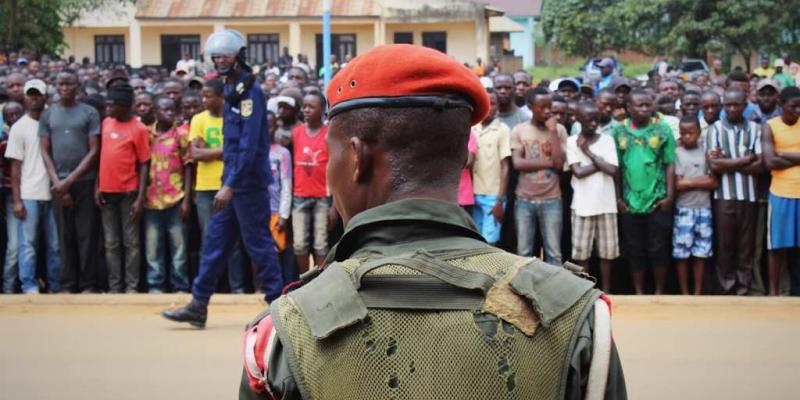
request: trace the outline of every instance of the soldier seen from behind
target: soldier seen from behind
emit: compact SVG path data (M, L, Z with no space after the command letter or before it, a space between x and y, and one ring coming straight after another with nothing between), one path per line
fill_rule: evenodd
M621 366L611 335L607 298L571 270L507 253L488 245L457 203L458 180L466 159L470 126L481 121L489 110L489 98L472 71L435 50L409 45L381 46L355 59L332 80L328 92L331 119L327 142L330 152L328 183L346 227L343 237L327 256L323 268L302 277L301 287L277 299L249 326L244 339L244 372L240 390L240 399L301 399L404 398L408 399L627 398Z

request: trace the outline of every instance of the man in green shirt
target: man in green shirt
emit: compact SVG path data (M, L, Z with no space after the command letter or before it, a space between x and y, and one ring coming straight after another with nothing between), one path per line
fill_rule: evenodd
M782 88L795 86L795 81L793 77L788 73L784 72L785 65L783 59L779 58L775 60L774 66L776 71L772 78L773 79L780 83Z
M622 191L618 196L618 208L621 228L623 233L622 248L629 261L636 294L644 294L644 272L647 266L654 267L655 294L663 293L667 267L670 263L670 236L672 232L672 205L674 197L674 164L676 143L670 128L662 121L654 117L653 99L645 90L635 90L628 96L628 107L631 117L613 128L612 134L616 142L620 166L619 171Z

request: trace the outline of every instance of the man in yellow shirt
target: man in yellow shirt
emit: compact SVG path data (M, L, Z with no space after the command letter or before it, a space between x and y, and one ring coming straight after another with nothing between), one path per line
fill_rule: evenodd
M775 73L775 69L769 66L769 58L767 55L763 55L760 59L760 67L753 70L753 74L759 76L763 78L771 78Z
M787 260L797 260L797 253L800 248L800 87L787 87L782 90L780 97L783 114L770 120L764 125L763 138L763 156L766 167L770 169L772 176L769 198L768 239L769 259L769 293L774 296L778 294L780 269L789 266L791 275L791 295L800 295L800 266L787 264Z
M224 83L219 79L212 79L205 83L201 93L204 106L206 110L195 115L192 119L190 125L191 156L196 165L195 194L195 200L203 245L205 245L205 230L211 214L214 197L222 184L223 165L222 154L223 154L222 113L224 101ZM239 247L237 243L228 261L228 277L231 293L244 293L243 272Z
M473 72L479 77L481 77L485 76L486 70L485 72L485 67L482 63L482 62L481 58L477 58L475 67L472 67Z

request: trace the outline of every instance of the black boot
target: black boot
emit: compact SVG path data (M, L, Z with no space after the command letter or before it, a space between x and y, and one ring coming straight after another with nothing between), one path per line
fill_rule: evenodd
M193 299L190 303L182 307L176 309L163 311L162 316L169 320L177 322L187 322L194 327L203 328L205 327L207 316L207 305L199 302Z

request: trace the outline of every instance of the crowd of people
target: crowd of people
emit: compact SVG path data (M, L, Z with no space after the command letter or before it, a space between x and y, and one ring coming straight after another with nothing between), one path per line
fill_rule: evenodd
M612 60L600 60L601 77L594 83L569 77L536 83L527 71L510 73L474 67L491 97L492 113L472 129L458 199L488 243L556 264L573 261L596 276L605 292L670 293L674 274L679 294L800 294L800 91L791 72L800 65L779 57L771 71L762 68L749 74L737 68L724 75L716 60L713 71L685 77L654 69L646 82L614 75ZM161 68L134 69L13 53L1 60L0 73L4 152L3 171L6 234L2 292L189 292L210 214L219 210L215 200L226 164L222 156L224 83L213 71L186 56L173 71ZM270 187L271 233L286 283L322 262L343 229L327 187L326 100L317 77L302 54L263 66L256 75L267 100L272 182ZM240 294L254 287L248 254L236 246L228 262L226 290Z

